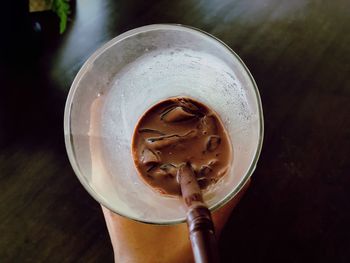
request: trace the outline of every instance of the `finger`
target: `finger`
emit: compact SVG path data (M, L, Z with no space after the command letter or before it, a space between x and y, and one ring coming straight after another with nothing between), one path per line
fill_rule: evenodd
M239 202L249 187L250 183L251 183L251 179L250 178L247 182L236 196L226 204L222 207L213 213L213 220L215 228L216 234L218 236L220 236L222 230L230 216L232 211L236 206Z
M103 162L102 158L101 137L100 125L101 121L101 115L103 103L103 97L97 97L91 105L90 110L90 124L88 133L89 139L90 152L92 165L91 174L91 178L92 184L96 186L96 188L103 189L103 179L107 174Z

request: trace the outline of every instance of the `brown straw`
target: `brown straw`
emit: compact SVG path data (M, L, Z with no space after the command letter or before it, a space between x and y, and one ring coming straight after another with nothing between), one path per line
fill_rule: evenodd
M191 165L187 163L180 166L177 173L177 177L181 187L182 196L187 208L187 222L194 258L196 263L219 263L219 257L213 223L210 212L203 200L201 191Z

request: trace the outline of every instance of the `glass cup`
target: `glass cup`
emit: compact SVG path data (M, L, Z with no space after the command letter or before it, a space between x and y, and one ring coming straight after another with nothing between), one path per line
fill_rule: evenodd
M64 125L66 147L70 161L77 176L87 191L104 207L105 216L112 211L114 219L119 222L116 231L120 240L115 242L123 245L116 254L120 262L137 262L137 254L151 254L148 244L156 241L164 246L156 256L161 256L166 247L177 253L183 251L183 260L169 258L168 262L191 262L190 249L185 224L186 212L181 199L161 195L149 187L138 175L133 162L130 148L134 128L141 115L151 106L164 99L176 96L187 96L204 103L218 113L231 139L233 154L232 164L227 176L203 192L204 198L212 212L224 206L237 195L248 181L254 170L261 150L263 137L263 115L259 93L253 78L242 61L231 49L218 39L204 32L193 28L177 25L158 24L146 26L131 30L116 37L97 50L84 64L74 80L66 103ZM159 240L160 232L165 233L167 239L173 242ZM145 248L140 251L132 250L141 247ZM110 232L112 227L107 222ZM143 262L148 262L143 255ZM137 223L129 219L141 222Z

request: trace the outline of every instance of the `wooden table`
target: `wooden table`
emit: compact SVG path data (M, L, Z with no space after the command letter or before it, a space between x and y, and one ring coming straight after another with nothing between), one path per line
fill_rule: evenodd
M57 21L46 13L31 16L32 21L41 23L34 25L38 33L6 30L15 18L3 25L8 35L3 39L1 68L0 125L0 262L113 262L113 255L100 207L85 191L76 178L66 156L63 137L63 114L65 99L74 76L84 62L102 43L131 28L154 23L181 23L205 30L227 43L245 62L257 82L262 98L265 121L265 136L263 150L249 190L232 215L220 243L220 252L225 262L350 262L350 29L350 0L321 1L313 0L256 0L252 1L206 0L199 1L181 0L173 1L77 0L67 32L61 36L56 31Z

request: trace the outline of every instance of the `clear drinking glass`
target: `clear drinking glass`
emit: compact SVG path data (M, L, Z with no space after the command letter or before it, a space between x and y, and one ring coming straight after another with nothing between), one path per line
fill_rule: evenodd
M74 80L67 99L65 111L64 128L66 146L69 158L77 177L89 193L102 205L125 218L158 225L170 225L184 223L186 214L180 198L165 197L154 191L139 178L132 159L130 147L134 128L138 120L146 109L163 99L176 96L188 96L207 105L218 113L230 137L233 150L233 158L231 168L227 176L204 192L204 198L209 207L213 211L223 206L238 194L248 180L255 168L261 150L263 137L263 117L260 97L255 81L242 61L231 49L218 39L202 31L193 28L177 25L158 24L141 27L122 34L111 40L95 52L84 64Z

